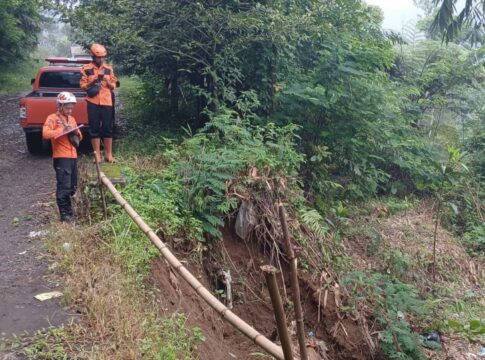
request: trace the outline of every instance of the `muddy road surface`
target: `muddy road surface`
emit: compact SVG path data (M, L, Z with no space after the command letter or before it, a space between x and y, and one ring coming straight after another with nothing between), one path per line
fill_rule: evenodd
M42 238L32 233L44 230L51 219L52 207L47 204L54 202L55 177L51 159L49 154L34 156L29 154L26 149L23 132L18 123L18 109L19 95L11 96L0 96L0 337L9 337L13 334L19 334L66 322L68 317L58 300L37 301L34 296L40 293L60 290L58 285L47 277L49 262L43 254Z

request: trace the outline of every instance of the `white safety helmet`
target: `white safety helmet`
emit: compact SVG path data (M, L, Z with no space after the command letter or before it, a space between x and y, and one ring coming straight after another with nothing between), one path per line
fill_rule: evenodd
M75 103L77 102L76 98L73 93L67 92L62 92L58 94L57 99L57 104L62 104Z

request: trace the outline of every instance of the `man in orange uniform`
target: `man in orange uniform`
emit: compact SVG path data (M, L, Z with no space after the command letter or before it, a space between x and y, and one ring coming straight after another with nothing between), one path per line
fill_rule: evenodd
M96 153L97 160L100 161L100 139L103 139L105 154L105 160L109 162L114 162L112 151L113 121L113 102L112 91L116 88L117 79L113 71L112 67L104 63L107 53L105 47L99 44L93 44L90 49L92 57L92 62L83 66L81 70L81 74L80 87L87 92L87 105L88 119L90 130L91 141L93 149Z
M44 124L42 133L44 140L51 140L53 156L53 163L56 174L57 186L56 195L56 199L60 214L61 221L71 222L73 219L73 213L71 205L71 197L75 194L77 186L77 150L78 142L75 147L70 140L69 131L78 136L78 141L82 140L82 132L77 127L76 121L71 115L76 102L76 98L71 92L61 92L57 98L57 112L48 116Z

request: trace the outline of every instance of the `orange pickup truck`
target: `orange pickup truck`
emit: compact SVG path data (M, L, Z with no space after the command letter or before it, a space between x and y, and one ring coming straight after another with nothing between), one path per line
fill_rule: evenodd
M48 146L48 143L42 140L42 127L48 115L56 111L56 98L59 92L64 91L72 92L76 97L78 101L73 111L73 115L79 125L84 124L83 131L88 130L87 107L86 101L84 101L85 93L79 86L81 75L80 71L82 65L91 62L91 58L48 58L49 65L39 69L35 78L31 82L34 90L20 99L20 124L25 133L27 147L30 153L35 153L39 152Z

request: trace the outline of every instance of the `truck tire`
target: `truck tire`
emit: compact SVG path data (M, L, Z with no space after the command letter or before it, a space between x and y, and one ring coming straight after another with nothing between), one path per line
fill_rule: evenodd
M32 133L25 133L26 138L26 142L27 148L30 153L34 154L42 152L43 148L43 141L40 132L34 132Z

